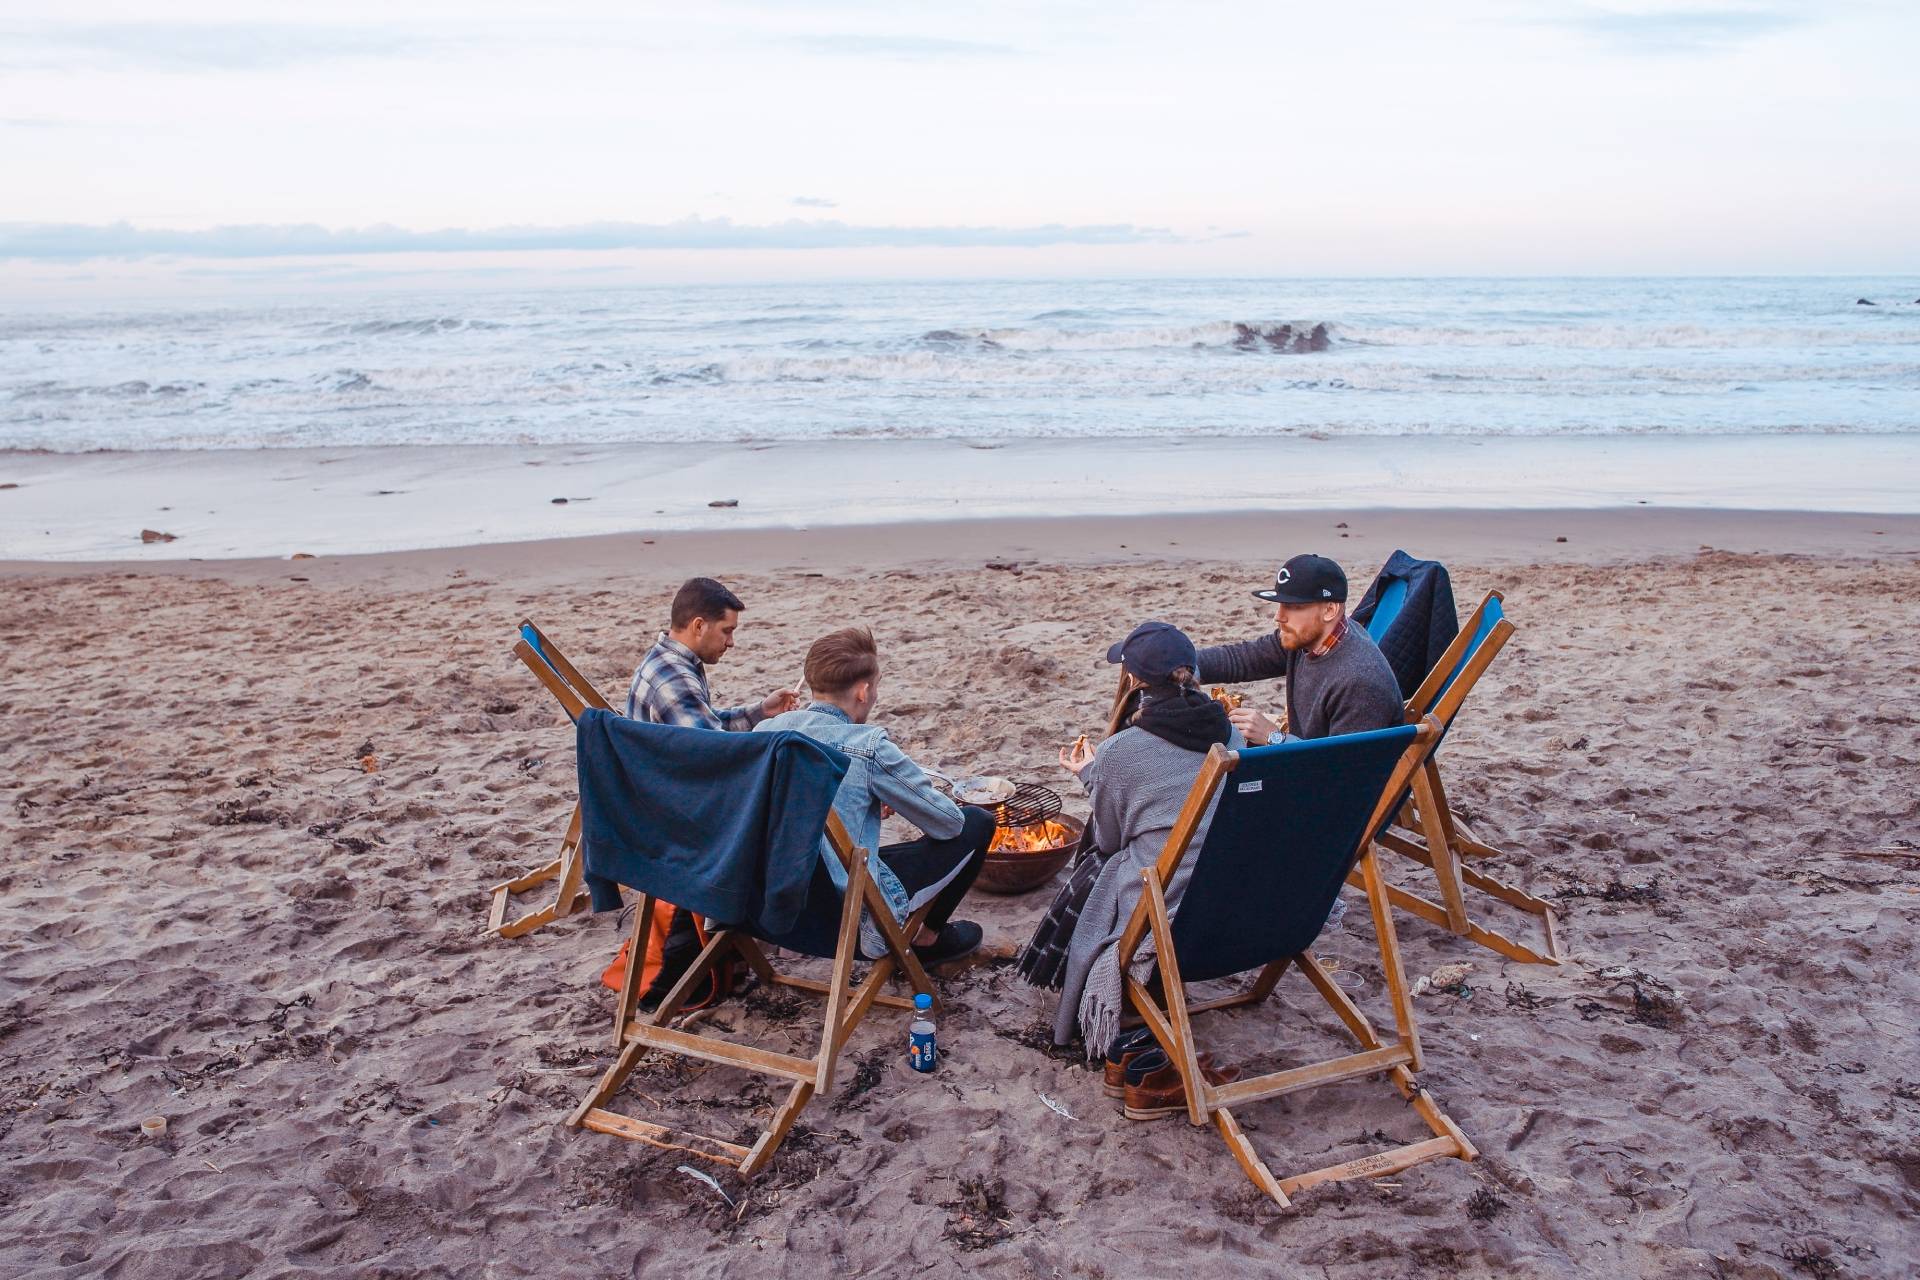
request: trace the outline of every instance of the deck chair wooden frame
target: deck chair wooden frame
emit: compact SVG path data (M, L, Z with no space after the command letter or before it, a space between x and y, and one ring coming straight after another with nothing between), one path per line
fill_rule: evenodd
M1439 902L1388 883L1385 890L1392 905L1517 962L1558 965L1562 962L1551 904L1468 865L1468 860L1503 856L1501 851L1476 840L1467 824L1449 805L1435 755L1430 753L1413 777L1410 794L1391 825L1376 837L1381 846L1433 871ZM1516 630L1504 616L1494 622L1476 648L1472 645L1488 614L1503 598L1498 591L1489 591L1406 705L1410 724L1430 716L1446 731L1483 673ZM1538 951L1484 925L1470 917L1465 891L1469 887L1538 919L1545 949ZM1349 883L1361 884L1357 869Z
M1128 999L1178 1070L1186 1090L1188 1121L1197 1126L1212 1122L1250 1181L1284 1208L1301 1191L1321 1183L1385 1176L1440 1157L1475 1160L1478 1150L1415 1080L1422 1063L1420 1044L1393 923L1371 842L1363 837L1355 868L1368 890L1381 962L1396 1024L1396 1034L1384 1039L1308 950L1266 964L1250 987L1236 994L1202 1002L1191 1001L1182 980L1165 888L1189 852L1196 826L1239 761L1239 754L1217 745L1210 750L1155 866L1142 872L1145 891L1119 940L1119 960ZM1234 1114L1234 1108L1311 1088L1383 1073L1435 1136L1347 1162L1278 1177L1254 1149ZM1202 1073L1192 1019L1201 1012L1258 1004L1271 994L1289 966L1299 970L1361 1047L1359 1052L1220 1085L1211 1084ZM1379 796L1365 831L1375 831L1440 736L1439 726L1430 719L1422 723ZM1161 997L1130 975L1130 962L1148 933L1154 937Z
M868 868L866 850L855 847L837 815L829 814L825 836L848 872L830 975L826 982L776 972L756 938L736 929L718 929L692 965L649 1015L638 1011L640 965L630 963L616 1002L613 1032L619 1056L565 1123L698 1157L735 1168L743 1178L751 1178L766 1166L815 1093L830 1092L839 1056L851 1035L874 1004L911 1011L912 1000L880 991L898 970L916 991L940 999L908 940L920 930L931 903L915 911L903 925L896 923ZM775 1077L788 1083L788 1093L751 1146L695 1134L614 1112L607 1106L648 1052L657 1051L700 1059ZM730 952L739 956L764 984L784 986L825 997L826 1007L818 1051L810 1058L740 1044L668 1025L708 972ZM856 987L853 982L863 905L886 939L888 952ZM655 898L645 893L635 917L632 955L641 955Z
M1119 675L1118 685L1113 700L1105 736L1112 737L1125 727L1125 720L1130 709L1133 695L1141 686L1140 682L1123 670Z
M576 801L556 859L492 887L488 932L509 939L582 911L588 904L581 847L581 809ZM587 707L612 711L607 701L532 621L522 619L513 651L560 703L571 720L577 720ZM554 898L512 920L507 919L515 895L558 880Z

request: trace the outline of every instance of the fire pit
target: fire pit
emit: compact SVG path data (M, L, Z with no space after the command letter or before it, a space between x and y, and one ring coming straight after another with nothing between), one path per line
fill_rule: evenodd
M1050 789L1033 784L1023 784L1008 801L994 808L998 825L976 885L990 892L1005 894L1024 893L1051 881L1077 848L1085 823L1061 812L1061 798Z

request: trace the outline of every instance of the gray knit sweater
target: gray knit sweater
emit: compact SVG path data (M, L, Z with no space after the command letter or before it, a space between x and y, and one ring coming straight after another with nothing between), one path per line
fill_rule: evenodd
M1405 723L1404 704L1391 666L1362 626L1348 621L1346 633L1330 652L1320 656L1284 649L1276 631L1248 641L1200 649L1198 682L1226 684L1277 678L1286 680L1285 697L1289 735L1309 739L1381 729Z
M1124 1004L1117 952L1118 939L1144 891L1140 873L1155 864L1205 758L1205 753L1186 750L1132 726L1099 743L1094 760L1078 777L1092 800L1091 835L1105 863L1073 929L1053 1032L1056 1044L1070 1043L1077 1026L1090 1058L1104 1055L1117 1030ZM1188 854L1165 891L1171 914L1175 914L1218 803L1217 796L1196 829ZM1135 976L1144 981L1154 964L1151 936L1136 957ZM1225 746L1236 751L1247 745L1236 729Z

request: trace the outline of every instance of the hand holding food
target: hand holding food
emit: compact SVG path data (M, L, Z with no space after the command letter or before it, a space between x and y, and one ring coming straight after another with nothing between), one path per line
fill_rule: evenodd
M800 703L799 693L795 690L780 690L765 697L759 705L763 716L769 717L796 709Z
M1068 747L1062 748L1059 753L1060 763L1077 777L1093 761L1095 754L1094 750L1089 744L1087 735L1082 734Z
M1273 738L1284 734L1283 727L1263 713L1253 709L1243 707L1229 712L1229 721L1239 730L1250 745L1265 745Z

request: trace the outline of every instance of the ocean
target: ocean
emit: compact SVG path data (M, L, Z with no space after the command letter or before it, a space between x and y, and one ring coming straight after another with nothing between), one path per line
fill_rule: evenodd
M1426 279L846 283L554 290L518 293L391 291L266 304L47 311L0 303L0 449L70 452L427 445L807 442L828 439L1013 440L1295 437L1898 434L1920 429L1920 279Z

